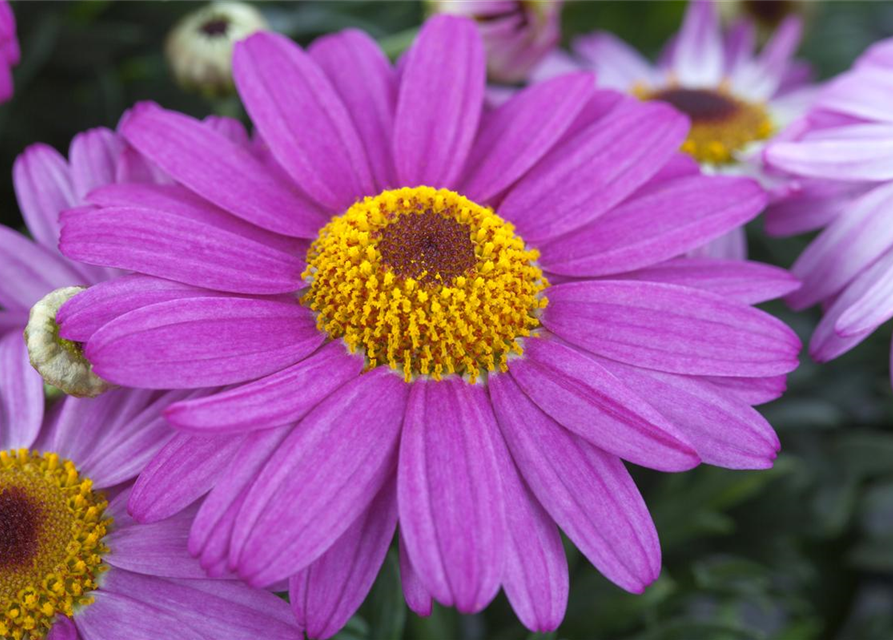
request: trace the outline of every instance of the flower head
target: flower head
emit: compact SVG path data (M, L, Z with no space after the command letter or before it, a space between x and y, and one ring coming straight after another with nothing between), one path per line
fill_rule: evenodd
M531 70L558 45L560 38L560 20L563 0L432 0L428 0L428 6L432 14L442 13L463 16L474 19L480 30L486 51L488 75L492 81L499 83L517 83L526 80Z
M822 303L826 311L812 338L809 351L818 362L831 360L855 347L893 315L888 289L893 278L893 237L889 234L893 191L893 123L885 96L893 87L893 38L873 45L850 70L826 84L813 108L784 139L771 145L765 152L768 163L791 174L796 181L785 199L775 204L768 213L767 223L771 232L785 234L824 229L798 259L792 269L803 281L803 289L788 296L788 301L796 310Z
M249 3L239 2L214 2L183 17L175 26L168 37L165 50L169 66L176 80L183 88L214 96L230 94L233 90L232 69L232 56L235 43L257 31L268 28L267 22L259 11Z
M681 29L665 48L657 63L653 64L610 33L600 32L577 38L572 45L573 55L555 54L534 72L534 77L542 78L574 68L594 70L599 85L624 91L645 100L661 100L688 116L692 126L681 148L710 172L752 176L768 187L775 187L778 178L765 168L758 150L806 110L815 90L809 83L809 69L792 57L800 41L801 21L795 17L786 19L759 53L755 53L755 29L752 22L742 21L725 31L721 28L715 3L710 0L693 0L689 4ZM746 257L746 244L743 229L737 229L718 241L699 250L695 255L737 258Z
M411 607L429 613L432 599L469 613L482 610L502 586L522 621L533 630L555 629L563 617L569 583L559 526L603 573L625 589L640 593L660 572L657 532L622 460L666 471L689 469L702 461L737 468L768 468L779 446L771 427L750 407L782 393L785 374L796 366L799 343L788 327L749 305L791 291L797 284L783 271L746 262L677 258L755 216L766 202L764 192L749 179L704 176L677 151L686 135L686 119L667 106L596 89L587 73L570 74L527 88L483 119L485 50L474 22L440 15L427 22L397 73L370 38L353 30L320 39L306 52L278 34L257 34L236 46L235 82L257 129L256 144L238 145L185 116L144 103L121 125L125 139L179 183L175 191L147 185L106 190L99 210L66 213L61 248L71 258L140 272L90 288L64 304L58 315L62 337L80 342L98 374L120 385L186 388L235 384L223 392L170 406L165 416L183 432L184 441L166 448L142 473L129 502L135 517L144 522L170 517L210 490L191 531L190 548L213 575L233 569L254 586L290 577L292 607L310 637L334 635L366 596L400 522L403 584ZM159 302L157 290L179 291Z
M0 454L0 636L16 640L79 637L114 640L124 637L149 637L160 623L179 636L206 640L256 638L300 639L300 627L289 619L286 604L272 594L254 591L233 580L210 581L186 551L186 535L194 509L150 526L138 526L126 512L129 484L113 498L105 491L129 482L174 434L160 413L172 401L195 397L197 393L114 390L95 400L69 398L61 402L55 419L46 421L35 435L20 426L27 423L27 404L16 406L0 432L4 448ZM19 373L4 367L0 383L4 392L16 387ZM208 615L215 617L213 625L208 626Z

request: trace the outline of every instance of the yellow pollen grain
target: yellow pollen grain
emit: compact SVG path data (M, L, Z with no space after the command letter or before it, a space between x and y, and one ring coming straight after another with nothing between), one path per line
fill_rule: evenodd
M407 383L420 375L439 380L445 375L458 374L475 384L486 372L506 371L509 355L524 352L520 339L530 336L539 325L538 314L548 301L541 294L548 284L537 264L538 251L527 248L512 226L490 210L452 191L422 186L387 191L354 204L346 213L331 220L308 251L306 272L302 275L310 285L302 301L316 313L317 327L334 339L343 339L352 352L363 352L369 369L385 364L402 373ZM432 212L463 225L474 254L468 269L459 274L422 273L419 278L405 277L384 259L379 247L386 227L407 216L430 216ZM463 232L462 248L467 249Z
M37 515L33 550L22 562L0 562L0 637L16 640L36 640L46 637L57 615L72 616L76 608L88 605L94 601L89 593L98 588L98 577L108 569L101 558L110 551L102 541L112 523L112 519L104 516L108 503L102 493L92 491L92 481L79 475L73 463L54 454L19 449L12 451L0 451L0 496L14 492L26 502L28 509Z

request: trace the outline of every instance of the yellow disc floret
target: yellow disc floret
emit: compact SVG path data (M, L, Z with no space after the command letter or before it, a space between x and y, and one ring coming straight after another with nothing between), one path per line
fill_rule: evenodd
M92 481L80 476L73 463L53 453L39 453L21 449L16 451L0 451L0 637L18 640L33 640L46 637L57 615L71 616L76 608L93 602L90 592L96 589L98 576L108 568L101 559L108 550L102 541L113 521L103 515L108 504L103 495L92 490Z
M362 200L324 227L309 251L304 276L310 286L302 300L317 314L317 326L334 339L343 339L351 351L363 351L369 368L385 364L402 371L407 383L419 374L438 379L449 374L463 375L473 384L485 371L506 370L509 355L523 352L519 339L528 336L539 326L538 312L547 302L540 294L549 285L536 263L538 252L527 248L512 226L493 212L451 191L421 186L387 191Z
M691 118L691 129L681 149L701 163L716 164L727 164L735 161L735 154L743 150L751 143L767 139L773 134L774 126L766 109L762 104L747 102L735 96L724 85L714 89L693 89L673 86L655 91L640 88L635 91L639 97L648 100L660 100L668 103Z

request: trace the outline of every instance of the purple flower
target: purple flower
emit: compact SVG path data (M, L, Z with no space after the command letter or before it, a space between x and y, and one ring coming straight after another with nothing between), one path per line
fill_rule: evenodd
M173 434L160 413L170 402L197 397L199 392L127 390L114 390L97 399L68 398L56 407L37 433L24 426L31 424L30 404L4 405L0 459L0 613L0 635L5 638L30 638L112 640L153 637L160 625L175 629L178 637L200 640L242 640L249 638L299 639L302 635L286 604L273 594L249 588L235 579L210 580L187 550L187 537L197 506L152 525L137 525L126 512L131 480ZM5 393L21 381L20 362L2 362L0 388Z
M129 501L132 515L145 523L169 517L207 493L190 534L190 549L213 576L232 569L255 587L291 577L292 607L311 638L332 636L363 601L387 552L399 520L404 590L410 607L425 615L433 599L464 612L481 611L502 587L522 621L533 630L555 629L563 617L569 585L559 526L604 574L628 591L641 592L661 570L658 534L622 460L665 471L687 470L702 461L734 468L768 468L780 445L771 427L751 406L779 397L796 362L800 342L786 326L750 305L789 292L798 284L783 270L747 262L678 257L756 216L766 202L763 190L750 179L704 176L677 151L686 134L686 119L665 105L597 89L585 72L563 76L524 90L497 110L483 113L484 51L478 31L469 20L440 16L428 21L397 72L368 37L354 30L320 39L305 52L282 36L258 33L236 47L235 82L259 133L255 146L238 146L183 115L142 104L123 122L121 135L180 184L176 187L111 185L90 194L97 210L66 213L60 247L71 258L138 272L91 288L65 304L59 315L62 337L86 343L86 355L100 375L119 384L148 388L235 385L219 394L170 406L166 417L182 431L145 469Z
M657 64L651 64L636 51L610 33L599 32L577 38L572 45L573 56L556 52L533 75L538 79L575 69L589 69L595 72L599 85L627 92L646 100L666 101L691 119L691 129L681 149L700 162L706 171L755 177L766 187L776 186L777 178L766 171L758 152L766 142L806 111L816 91L809 83L810 68L792 58L801 37L801 20L796 17L787 18L759 53L755 53L755 27L750 21L740 21L727 31L721 29L715 4L708 0L696 0L690 3L681 30L668 43ZM746 244L743 227L697 251L695 255L737 258L746 258Z
M19 63L21 55L16 31L16 23L14 14L8 0L0 0L0 103L8 101L12 97L14 88L11 69Z
M563 0L535 0L523 2L512 0L429 0L428 5L433 13L444 13L464 16L474 19L480 30L486 53L488 74L491 80L500 83L517 83L526 80L531 70L558 45L560 38L560 22Z
M893 121L889 109L889 98L893 93L893 38L872 46L850 70L828 83L805 118L783 140L766 148L767 162L796 176L799 181L787 199L774 205L766 218L771 232L786 234L824 229L795 262L793 270L803 281L803 288L787 298L793 308L802 309L821 303L826 311L810 342L810 354L820 362L832 360L856 346L893 315L890 292L893 285L893 240L890 211L893 204Z

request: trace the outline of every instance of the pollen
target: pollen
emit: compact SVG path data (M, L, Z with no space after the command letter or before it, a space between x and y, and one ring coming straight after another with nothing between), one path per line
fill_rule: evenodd
M735 163L735 155L752 143L767 139L774 133L774 126L764 105L745 101L733 95L725 86L714 89L692 89L672 86L655 92L637 88L636 93L643 99L664 101L690 117L691 128L681 150L700 162L719 165Z
M90 592L98 588L99 577L107 568L102 558L110 550L102 541L113 521L103 515L108 504L104 496L92 490L92 482L79 474L74 464L53 453L41 453L20 449L13 451L0 451L0 637L16 640L35 640L45 638L57 615L72 616L76 609L93 603Z
M385 364L402 373L408 383L418 376L428 376L436 380L455 374L474 384L489 372L506 371L509 357L523 353L522 339L533 335L540 324L538 317L547 300L540 294L549 286L537 264L538 251L527 248L512 226L493 212L450 190L422 186L387 191L354 204L345 214L332 219L309 249L304 277L309 286L301 300L316 313L317 327L334 339L343 339L350 351L364 353L368 370Z

